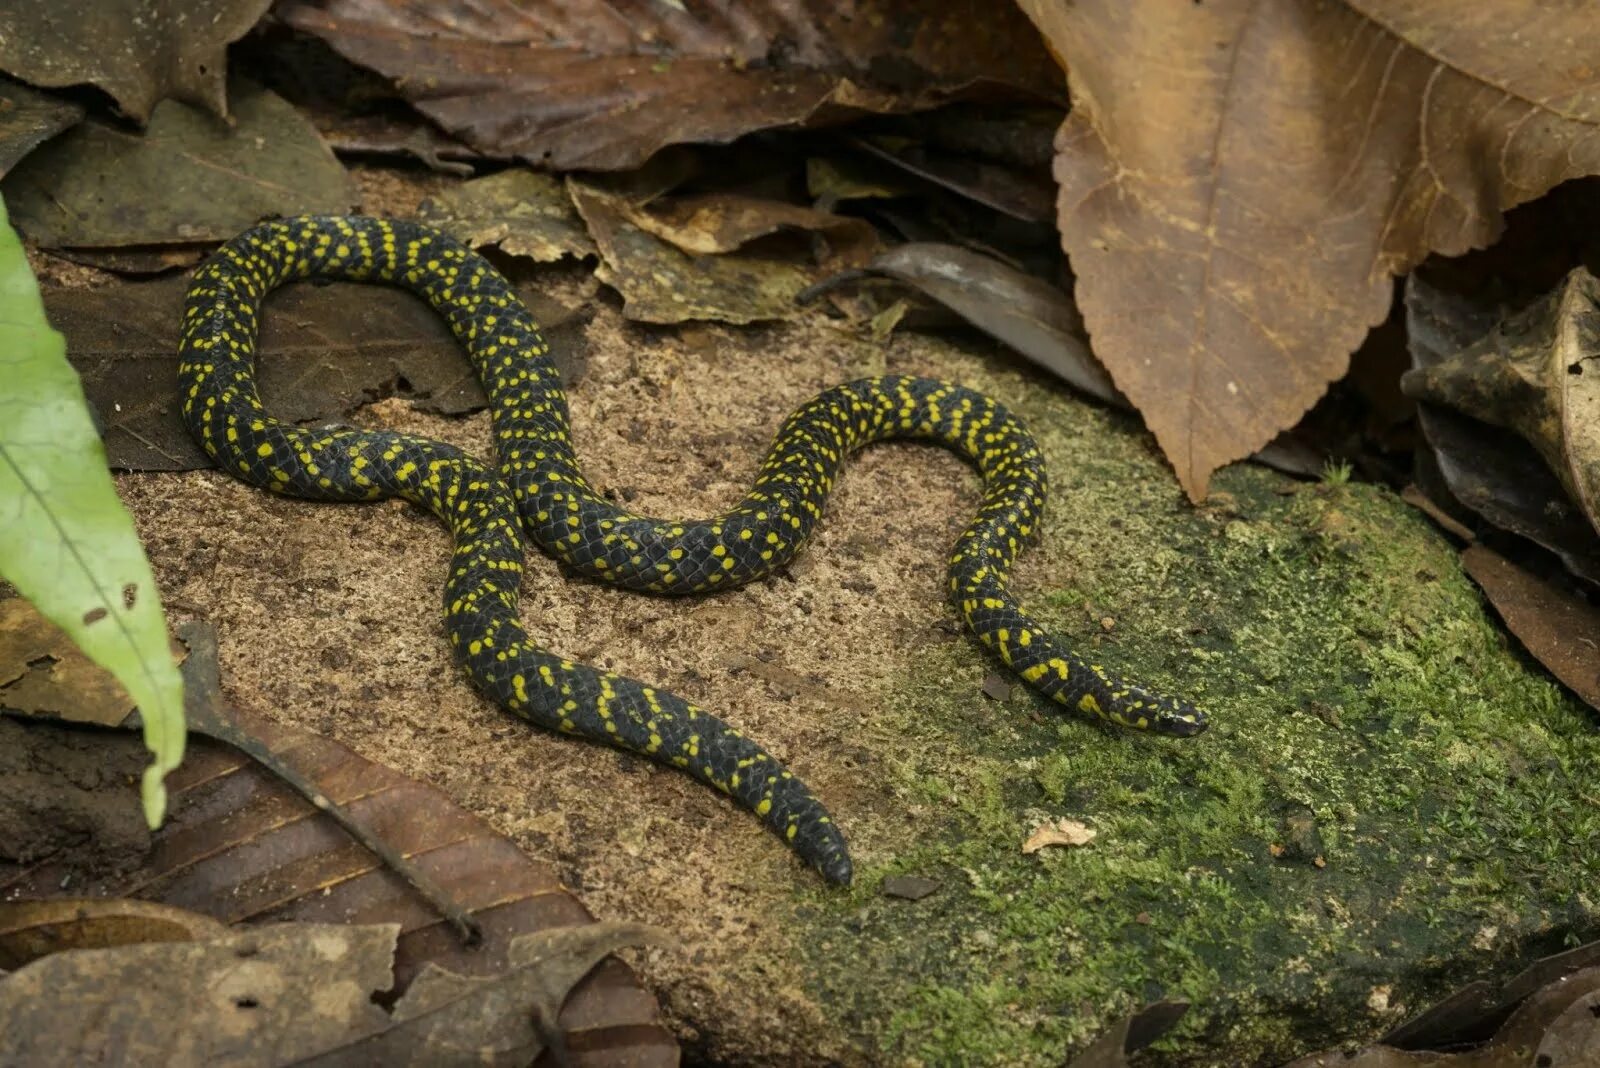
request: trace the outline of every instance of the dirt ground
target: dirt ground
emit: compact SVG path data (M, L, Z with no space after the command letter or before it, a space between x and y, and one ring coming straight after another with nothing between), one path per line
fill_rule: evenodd
M204 617L218 628L224 688L235 701L340 740L367 757L437 785L557 871L597 915L665 925L691 948L685 956L653 951L634 959L685 1040L717 1058L740 1060L786 1051L821 1021L784 962L792 958L765 900L814 877L750 816L688 778L628 755L532 730L477 695L450 654L440 619L440 590L451 543L435 518L402 502L350 507L278 499L217 472L122 476L118 486L137 521L172 618ZM827 520L797 563L773 580L713 598L656 599L565 578L551 560L533 560L524 582L522 615L532 633L558 652L670 688L721 715L776 752L829 803L862 859L893 829L888 795L873 786L885 754L869 742L884 686L920 646L957 640L941 596L944 556L977 505L977 479L955 458L934 448L891 444L862 453L840 479ZM884 368L971 380L982 368L981 343L962 346L911 335L876 346L816 317L792 326L655 330L627 324L603 298L587 333L586 371L570 391L576 445L591 483L648 515L706 516L734 503L753 477L768 439L789 410L827 385ZM394 399L364 408L352 421L420 432L489 456L488 416L440 420ZM552 294L573 303L593 289L574 269L554 270ZM848 1056L842 1048L813 1050L820 1057Z
M1599 742L1581 709L1505 641L1443 538L1383 487L1298 484L1248 464L1223 471L1206 505L1190 507L1137 422L1085 404L980 336L897 333L880 343L815 311L793 324L654 328L627 323L588 265L516 268L559 303L593 308L568 386L576 447L591 483L637 512L675 518L711 515L739 500L783 416L822 387L889 370L941 376L991 392L1029 421L1051 467L1053 490L1039 544L1020 556L1013 587L1052 629L1157 687L1168 683L1217 716L1200 740L1132 738L1066 715L1026 694L982 696L995 666L943 604L944 557L978 503L978 478L951 455L922 445L874 446L848 464L814 540L788 569L755 586L704 598L661 600L570 579L541 556L524 573L522 616L532 634L560 653L668 687L742 728L788 763L827 802L852 844L858 887L828 889L753 818L707 788L637 757L535 731L478 696L450 654L440 615L450 535L434 517L406 504L326 505L277 498L214 471L120 477L173 621L201 617L217 627L224 687L233 702L322 733L445 792L556 871L598 917L664 925L686 948L628 953L696 1063L1057 1063L1141 1004L1173 996L1195 1007L1166 1049L1181 1064L1274 1063L1313 1048L1376 1036L1465 980L1515 973L1557 937L1593 938L1592 812L1571 789L1595 764ZM349 421L424 433L489 456L488 417L440 418L388 399L349 415ZM359 172L367 211L409 215L442 178L370 168ZM1020 851L1033 827L1067 815L1101 831L1091 851ZM933 877L941 891L915 904L881 894L890 875ZM43 273L58 284L94 284L95 273L46 261ZM1311 820L1323 838L1300 850L1283 813ZM1499 930L1491 945L1461 932Z

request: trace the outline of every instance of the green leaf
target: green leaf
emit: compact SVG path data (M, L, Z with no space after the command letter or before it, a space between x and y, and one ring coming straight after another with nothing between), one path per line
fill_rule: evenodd
M112 673L141 710L145 742L155 758L144 773L142 795L147 822L158 826L166 808L165 774L181 762L185 738L181 679L172 656L156 585L129 515L116 495L102 444L92 422L78 376L66 360L64 338L47 324L37 285L0 200L0 572L49 619L64 630L89 657Z

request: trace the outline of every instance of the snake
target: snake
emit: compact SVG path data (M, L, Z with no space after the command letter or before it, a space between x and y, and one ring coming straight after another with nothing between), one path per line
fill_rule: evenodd
M975 464L984 484L979 514L958 538L947 565L948 599L970 632L1033 690L1085 717L1177 737L1203 731L1207 718L1189 702L1125 680L1049 634L1007 591L1018 549L1037 536L1048 489L1043 455L1032 435L1001 403L981 392L936 378L888 374L836 385L803 404L783 421L748 493L734 507L712 518L682 522L635 514L598 494L579 470L560 373L532 316L501 273L482 256L444 233L412 221L355 216L309 216L264 221L225 243L194 272L184 306L178 359L182 414L197 442L221 470L275 494L324 501L371 501L397 496L429 510L450 527L454 542L442 600L450 644L476 687L496 703L539 727L611 745L680 770L726 794L753 813L829 883L849 884L853 867L844 835L820 799L768 750L715 715L668 690L566 658L532 638L518 617L519 591L529 541L578 575L627 589L669 596L733 589L784 568L812 535L846 457L867 444L904 437L944 445ZM445 442L406 433L341 425L303 426L271 417L260 399L255 364L259 317L266 294L289 281L314 278L385 284L409 289L441 314L467 353L488 397L498 469Z

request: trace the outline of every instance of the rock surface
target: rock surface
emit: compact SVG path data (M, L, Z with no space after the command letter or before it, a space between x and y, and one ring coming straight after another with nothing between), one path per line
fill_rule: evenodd
M640 759L535 732L478 698L451 659L438 614L449 538L432 517L400 503L358 508L279 500L216 473L124 477L119 485L137 516L173 616L202 615L219 627L225 684L234 700L333 736L370 757L437 784L559 871L599 916L663 924L682 935L689 952L644 951L631 959L660 994L694 1061L721 1063L1059 1064L1115 1019L1162 997L1193 1003L1151 1063L1259 1064L1382 1032L1466 979L1507 975L1538 955L1600 933L1600 735L1591 716L1515 650L1488 616L1446 542L1392 494L1366 486L1297 484L1254 466L1221 472L1207 506L1192 509L1134 421L1084 405L987 344L901 335L880 348L817 320L779 328L631 328L608 305L589 326L587 372L572 392L576 444L592 482L649 514L708 514L737 500L783 414L822 386L881 369L944 375L991 391L1027 419L1048 453L1054 492L1041 543L1023 555L1014 581L1025 605L1107 665L1193 698L1214 716L1209 733L1186 741L1119 733L1066 716L1019 687L997 700L983 685L997 668L942 604L943 556L977 503L976 477L938 449L896 445L869 450L843 476L823 529L789 572L759 586L704 600L654 600L564 579L551 562L529 568L523 618L554 649L671 687L736 723L787 759L830 804L853 843L858 877L851 891L828 890L749 817L706 789ZM385 401L353 417L369 425L400 425L488 453L487 419L445 421ZM1067 818L1098 832L1087 845L1021 852L1034 828Z

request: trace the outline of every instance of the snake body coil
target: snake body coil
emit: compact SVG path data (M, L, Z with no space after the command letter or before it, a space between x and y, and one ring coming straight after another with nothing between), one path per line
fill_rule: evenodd
M1187 736L1205 728L1204 717L1188 704L1127 683L1074 655L1022 612L1005 587L1018 547L1035 531L1047 492L1042 457L1030 434L1002 406L981 393L933 379L889 375L832 387L793 413L780 429L751 492L733 509L710 520L674 522L630 514L594 492L578 469L560 377L532 318L501 275L484 259L442 234L417 224L360 217L304 217L262 224L229 242L197 271L187 298L180 350L184 416L195 437L223 469L264 489L303 498L352 502L398 496L425 506L451 526L456 542L444 596L449 636L474 682L501 705L543 727L615 745L681 769L736 798L833 882L849 882L852 869L843 836L815 796L764 749L710 714L673 694L562 658L530 639L517 615L523 534L571 567L599 581L662 594L689 594L736 587L789 562L813 530L843 459L862 445L893 438L921 438L948 446L977 464L986 486L980 515L958 539L948 569L949 596L969 628L1033 688L1072 709L1125 726ZM442 314L465 346L491 401L500 475L447 443L389 431L301 428L268 416L258 396L253 369L259 305L270 289L307 276L398 284L420 295Z

